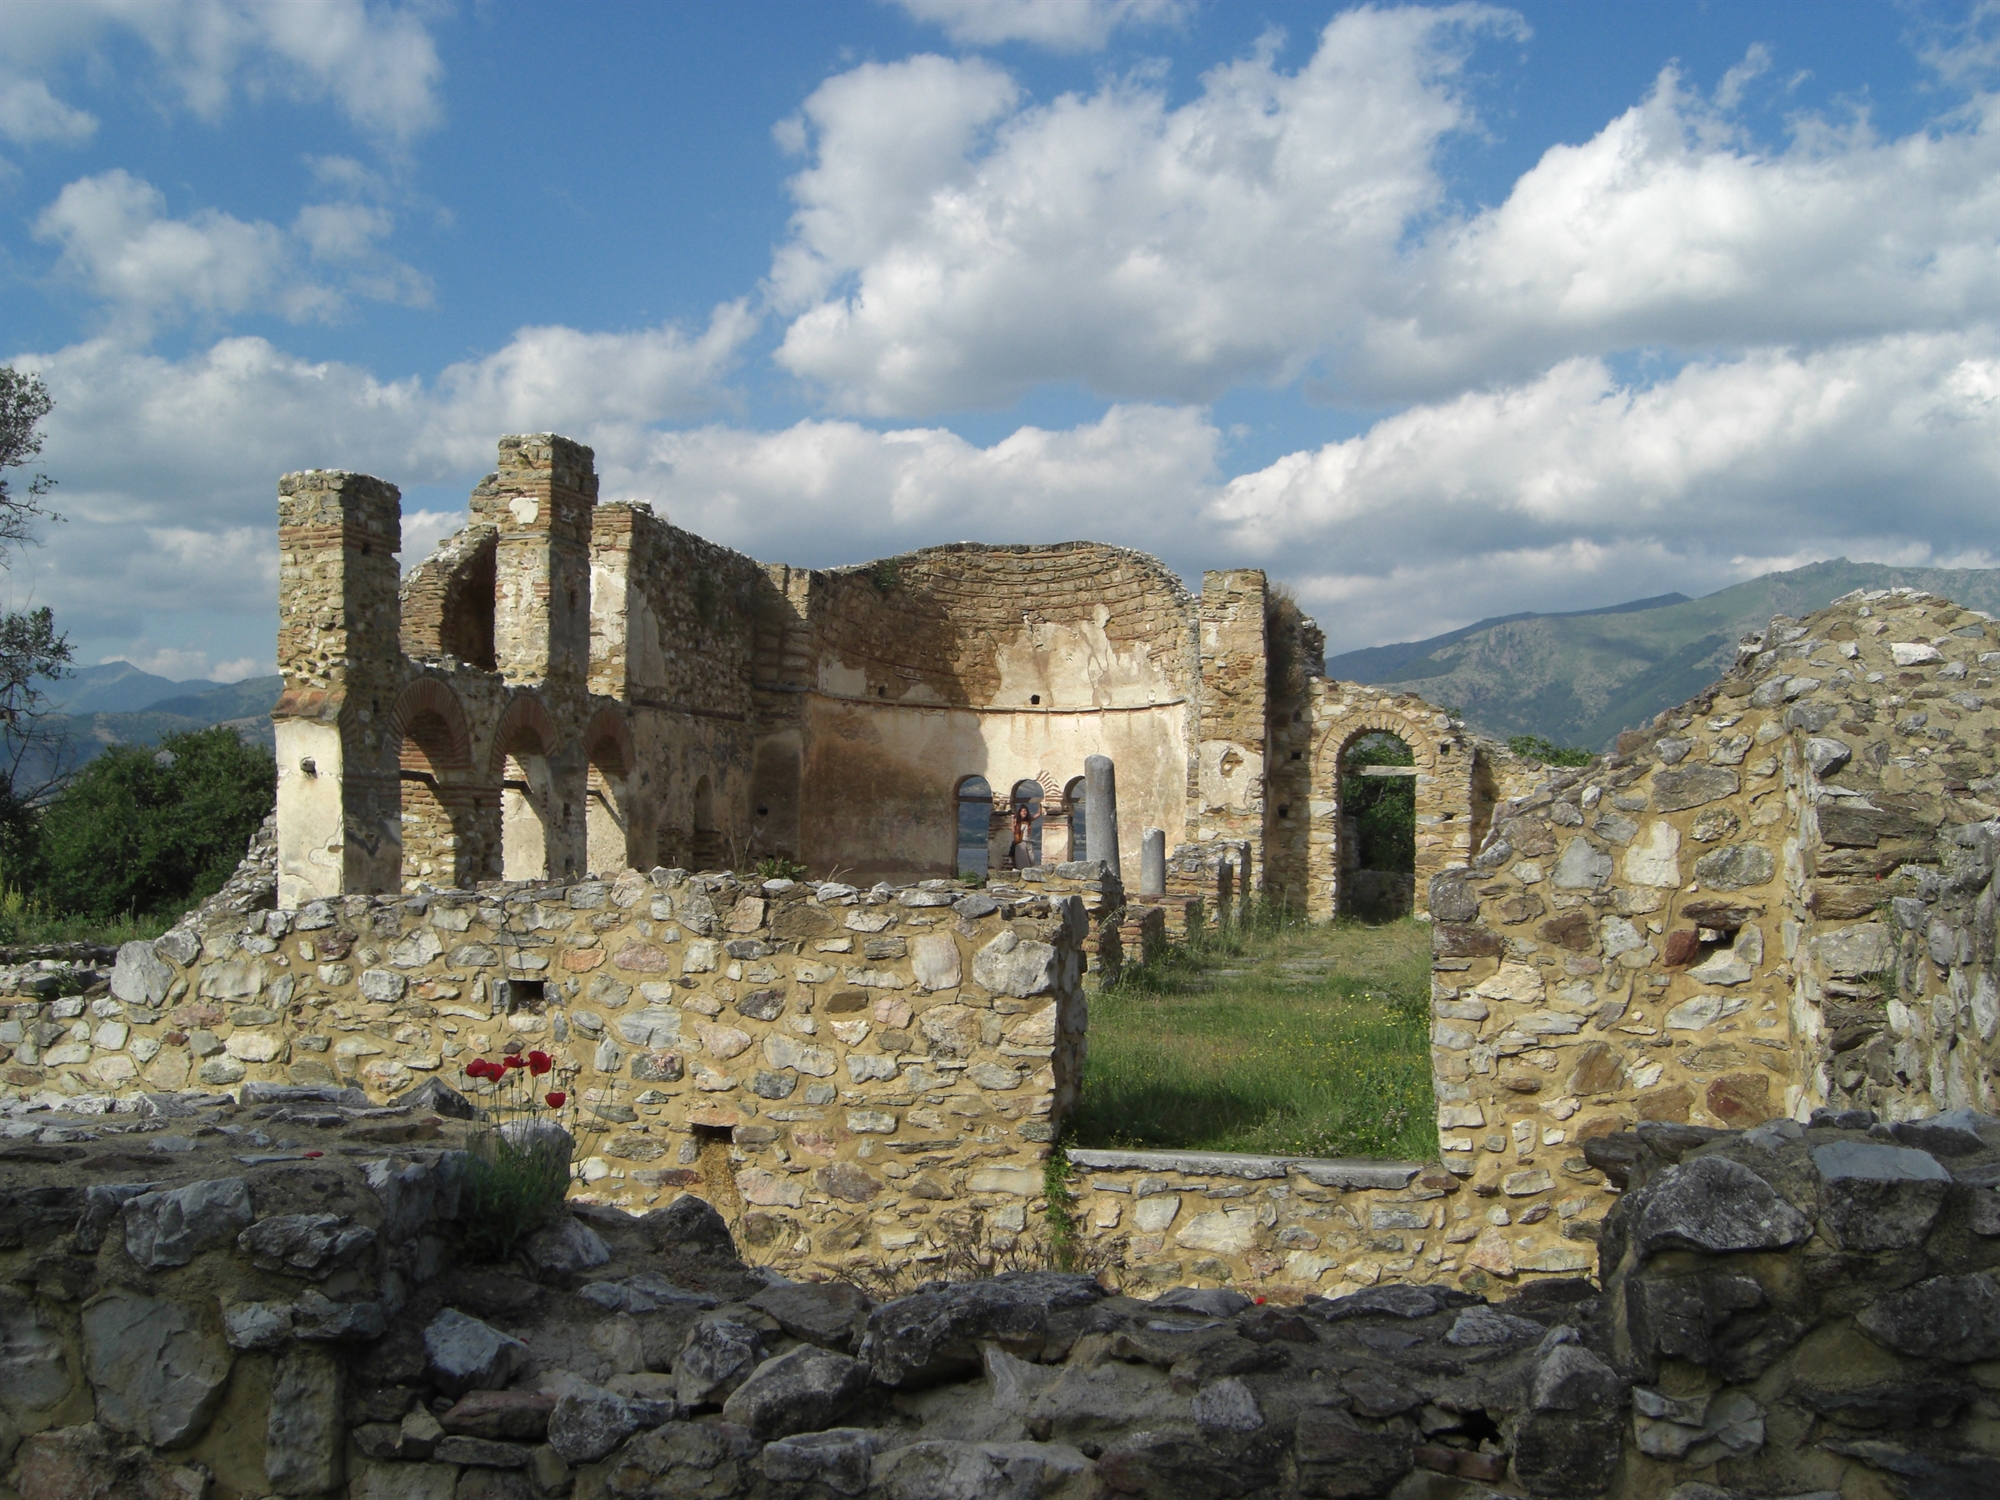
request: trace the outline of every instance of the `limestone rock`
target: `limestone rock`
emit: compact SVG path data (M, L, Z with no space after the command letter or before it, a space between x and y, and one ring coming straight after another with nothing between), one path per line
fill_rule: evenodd
M996 995L1025 998L1046 993L1054 988L1056 975L1056 949L1050 945L1020 938L1012 929L1005 929L974 954L973 978L976 983Z
M0 1413L20 1425L22 1419L58 1404L70 1392L72 1380L59 1327L31 1300L6 1287L0 1287Z
M723 1404L723 1417L746 1427L757 1438L764 1441L829 1427L852 1407L868 1384L868 1366L841 1354L807 1344L762 1362Z
M1934 1358L1961 1364L2000 1359L2000 1286L1990 1271L1966 1275L1932 1277L1905 1290L1880 1297L1862 1311L1856 1321L1861 1330L1882 1345L1914 1358Z
M1813 1232L1810 1221L1746 1166L1723 1156L1706 1156L1666 1169L1634 1198L1634 1245L1642 1258L1660 1249L1683 1248L1712 1252L1781 1248L1801 1242Z
M849 1351L872 1304L864 1293L843 1281L782 1283L752 1296L747 1304L775 1319L787 1334L819 1346L844 1352Z
M677 1397L684 1406L720 1403L746 1379L765 1355L761 1335L754 1327L722 1318L705 1319L695 1324L674 1361Z
M910 945L912 974L919 988L927 992L956 989L962 980L960 955L956 941L945 933L925 933L912 939Z
M546 1393L514 1390L490 1391L475 1390L462 1397L436 1420L444 1433L504 1441L541 1441L546 1435L557 1398Z
M254 1213L247 1181L241 1177L198 1181L180 1188L144 1193L126 1202L122 1207L125 1247L132 1260L143 1267L154 1268L185 1265L199 1252L227 1243L253 1222Z
M481 1112L471 1101L438 1078L433 1077L414 1088L390 1100L391 1107L407 1107L419 1112L426 1112L453 1119L472 1120L479 1118Z
M1840 1140L1812 1147L1811 1157L1822 1179L1820 1215L1834 1242L1849 1250L1881 1250L1915 1247L1925 1239L1941 1207L1951 1176L1926 1152L1869 1141Z
M264 1464L266 1476L274 1490L281 1495L316 1495L333 1489L342 1481L345 1431L342 1409L345 1370L341 1362L322 1349L294 1345L278 1358L273 1376L266 1435Z
M440 1312L424 1330L423 1341L429 1370L438 1388L455 1397L473 1389L501 1388L529 1360L528 1345L456 1310L448 1308Z
M570 1465L594 1463L608 1455L631 1435L674 1419L680 1412L671 1401L629 1399L599 1388L589 1387L560 1395L546 1419L547 1444Z
M525 1240L523 1250L532 1265L544 1273L570 1275L608 1263L612 1255L600 1235L572 1215L564 1213L554 1224L537 1231Z
M96 1394L98 1420L106 1426L138 1437L155 1447L171 1448L191 1440L205 1429L224 1392L234 1357L218 1333L205 1327L199 1312L182 1303L120 1289L110 1290L86 1304L81 1314L86 1374Z
M865 1429L838 1428L783 1438L766 1446L760 1457L765 1477L774 1483L816 1483L841 1496L861 1496L869 1485L873 1458L880 1445L882 1435Z
M157 955L154 944L143 941L133 941L120 945L110 981L112 995L127 1004L150 1008L162 1005L176 977L174 970Z
M990 1339L1017 1356L1031 1358L1044 1344L1050 1314L1096 1301L1104 1295L1092 1277L1077 1273L1031 1271L1008 1273L990 1280L937 1287L878 1307L870 1316L858 1355L870 1364L877 1379L890 1386L919 1386L977 1371L981 1364L977 1343Z
M881 1454L873 1461L873 1486L884 1500L1035 1500L1088 1473L1092 1464L1079 1450L1061 1444L924 1441Z
M374 1231L366 1226L351 1226L343 1215L324 1213L272 1216L259 1221L237 1236L237 1246L259 1269L322 1280L336 1270L356 1263L376 1241Z
M292 1336L293 1314L290 1304L280 1302L253 1302L224 1304L222 1312L225 1340L234 1348L241 1350L277 1348Z
M205 1500L211 1476L202 1468L173 1463L138 1446L120 1445L97 1423L86 1424L36 1433L21 1442L11 1480L22 1500Z
M1654 807L1661 812L1681 811L1716 801L1735 794L1741 784L1735 771L1718 767L1698 766L1685 769L1655 772L1652 783Z
M1204 1429L1245 1433L1256 1431L1265 1425L1265 1418L1253 1392L1238 1378L1229 1377L1210 1383L1197 1392L1192 1401L1192 1413L1197 1424Z

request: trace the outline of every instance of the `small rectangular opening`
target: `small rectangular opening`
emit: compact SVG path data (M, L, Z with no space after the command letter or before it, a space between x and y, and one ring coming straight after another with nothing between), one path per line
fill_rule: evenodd
M546 981L539 979L512 979L495 982L497 1009L501 1014L512 1014L520 1011L541 1009L545 1002Z

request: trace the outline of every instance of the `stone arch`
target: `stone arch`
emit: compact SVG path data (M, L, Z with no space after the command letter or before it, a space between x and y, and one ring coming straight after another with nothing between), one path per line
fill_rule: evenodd
M1440 870L1468 862L1471 853L1473 745L1460 727L1439 728L1444 711L1409 694L1343 706L1336 694L1354 685L1329 683L1315 698L1311 762L1311 806L1307 907L1310 916L1325 918L1347 908L1341 880L1347 852L1340 770L1351 746L1368 734L1389 734L1409 748L1415 773L1413 912L1427 917L1428 882Z
M384 744L399 785L397 825L400 843L400 885L407 890L425 884L442 887L467 886L479 877L484 863L484 823L494 810L486 807L474 772L469 724L461 702L447 683L426 675L407 684L393 704Z
M635 760L631 731L623 714L607 705L596 712L585 727L586 781L585 808L587 869L594 874L613 874L630 866L631 808L630 797Z
M554 717L536 694L521 691L510 699L494 732L488 779L497 785L500 814L500 877L509 880L541 880L550 876L552 836L557 827L557 792L550 762L559 743Z
M1045 811L1050 791L1043 776L1017 778L1010 786L1007 793L1009 825L1007 837L1010 864L1017 868L1038 867L1043 863L1043 839L1045 828ZM1013 833L1018 811L1023 809L1029 814L1025 840L1017 841Z

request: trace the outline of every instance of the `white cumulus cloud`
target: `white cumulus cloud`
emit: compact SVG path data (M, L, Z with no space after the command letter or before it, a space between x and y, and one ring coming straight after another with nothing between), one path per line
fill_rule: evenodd
M1092 93L1024 104L1007 76L983 61L928 58L860 68L822 85L802 110L815 158L791 183L798 210L772 273L778 300L801 305L777 356L786 368L823 386L835 405L884 416L1007 402L1042 380L1077 380L1108 396L1204 400L1235 381L1287 378L1354 328L1356 313L1392 276L1408 225L1438 207L1442 188L1432 160L1441 137L1471 122L1456 82L1471 36L1519 29L1509 13L1465 5L1442 10L1355 10L1334 17L1307 63L1287 73L1267 48L1205 74L1199 95L1176 109L1157 83L1116 78Z
M394 225L386 211L368 204L332 203L305 206L291 231L265 221L246 221L210 208L174 219L160 190L120 168L69 183L33 223L36 239L61 247L56 272L110 305L115 322L139 335L188 316L212 319L269 310L294 321L332 317L342 309L349 291L380 300L422 302L430 295L427 279L377 247ZM340 272L330 280L314 274L314 269Z
M1122 27L1176 24L1185 19L1191 8L1189 0L895 0L913 19L941 26L952 40L977 46L1022 41L1062 51L1094 50L1105 46L1113 32Z
M331 102L361 130L386 142L404 142L435 124L442 114L438 91L443 69L421 5L368 4L366 0L11 0L0 23L0 66L26 77L78 53L92 53L113 33L135 38L149 50L161 82L190 110L208 120L220 119L238 95Z

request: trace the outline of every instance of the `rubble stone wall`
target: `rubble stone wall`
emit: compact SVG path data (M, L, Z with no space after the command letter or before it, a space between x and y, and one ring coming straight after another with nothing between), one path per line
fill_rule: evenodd
M1929 595L1858 593L1800 622L1781 618L1748 642L1730 675L1589 770L1560 773L1529 798L1502 803L1471 867L1434 878L1434 1072L1443 1160L1493 1206L1466 1260L1492 1276L1581 1268L1611 1193L1584 1153L1589 1140L1644 1121L1738 1128L1836 1103L1862 1103L1890 1118L1991 1101L1995 1023L1991 878L1996 806L1988 774L2000 717L1986 707L2000 635L1991 622Z
M585 1183L598 1200L645 1207L692 1189L717 1202L764 1259L788 1267L938 1256L947 1239L1017 1236L1043 1207L1043 1164L1060 1114L1073 1105L1084 1058L1083 901L1014 891L1002 899L957 888L742 887L732 879L662 871L601 882L314 902L294 912L236 911L222 902L154 944L127 944L105 996L3 1001L8 1096L39 1105L269 1086L355 1088L381 1105L436 1077L483 1103L499 1086L464 1076L473 1059L541 1049L554 1060L547 1084L574 1095L582 1108Z
M1384 1283L1339 1297L1257 1298L1221 1287L1118 1294L1086 1274L1048 1269L889 1286L790 1280L745 1261L716 1212L692 1193L640 1216L581 1202L495 1264L469 1253L476 1128L448 1111L369 1105L358 1091L260 1086L246 1100L180 1099L113 1114L0 1118L0 1493L12 1500L336 1496L351 1500L828 1500L985 1500L991 1496L1244 1500L1368 1497L1708 1500L1819 1496L1955 1500L2000 1490L1995 1390L2000 1390L2000 1121L1966 1111L1888 1125L1864 1111L1831 1111L1742 1133L1652 1122L1594 1143L1625 1195L1604 1225L1600 1280L1544 1280L1501 1302L1461 1288Z

